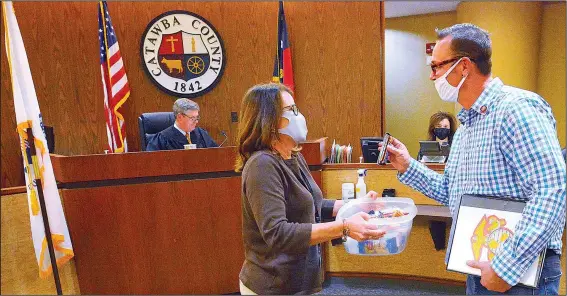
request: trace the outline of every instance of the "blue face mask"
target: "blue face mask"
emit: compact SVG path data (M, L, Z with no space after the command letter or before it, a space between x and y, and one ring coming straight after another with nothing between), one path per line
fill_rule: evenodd
M449 128L434 128L434 130L433 132L437 139L443 140L450 136L450 132L451 132Z
M295 115L293 111L283 111L282 117L288 119L289 123L285 128L279 129L279 133L284 134L289 136L298 144L305 141L308 132L305 118L302 114L298 112L298 115Z

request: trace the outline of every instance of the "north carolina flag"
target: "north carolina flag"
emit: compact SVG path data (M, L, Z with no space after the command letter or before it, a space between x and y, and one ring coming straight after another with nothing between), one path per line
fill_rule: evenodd
M45 278L52 273L51 263L39 200L39 189L42 189L57 265L60 266L71 259L74 255L65 217L54 176L42 123L42 119L27 57L20 31L11 1L2 3L5 28L5 35L6 51L10 70L18 134L20 138L20 146L23 158L32 236L40 277Z
M273 81L276 82L282 83L287 86L294 92L294 86L292 65L290 44L288 37L287 28L284 11L283 2L279 0L278 32L278 41L277 54L275 60L273 74Z

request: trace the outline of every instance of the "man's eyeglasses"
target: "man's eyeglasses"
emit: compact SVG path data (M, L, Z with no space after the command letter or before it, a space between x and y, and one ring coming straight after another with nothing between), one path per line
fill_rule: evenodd
M433 74L436 74L437 70L445 65L456 61L460 59L462 57L457 57L442 61L436 64L431 64L431 70Z
M183 113L179 113L182 115L186 117L194 122L198 121L202 118L199 116L189 116Z
M285 111L292 111L296 117L299 113L299 109L294 103L293 105L287 106L282 109Z
M439 69L440 68L447 64L458 61L460 59L466 57L464 56L460 56L445 60L435 64L431 64L431 70L434 75L438 74L436 73ZM467 57L468 58L472 61L474 62L474 59Z

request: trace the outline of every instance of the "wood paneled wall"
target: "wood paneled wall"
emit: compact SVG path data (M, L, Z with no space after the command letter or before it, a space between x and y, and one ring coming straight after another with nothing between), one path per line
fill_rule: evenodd
M382 92L383 46L383 19L380 2L285 2L285 9L292 51L297 103L307 119L310 140L325 136L342 144L351 143L354 147L353 161L357 159L360 154L359 137L382 134L383 103ZM130 151L140 151L137 118L143 112L169 111L175 98L160 91L148 78L141 67L139 48L140 38L147 24L156 16L167 11L179 9L197 13L211 22L225 42L227 64L225 72L218 86L207 94L194 100L200 104L202 119L200 123L216 141L222 141L221 130L227 131L230 140L224 145L234 145L238 124L230 122L230 112L239 110L242 97L245 91L254 84L271 81L277 36L277 2L109 2L108 7L117 34L131 89L131 96L123 108ZM102 92L98 55L97 20L97 6L95 2L16 2L14 5L25 45L45 125L54 127L56 153L66 155L101 153L105 148L107 140L103 113ZM2 25L1 82L1 187L24 185L18 137L15 130L15 121L8 65L4 48L4 34Z

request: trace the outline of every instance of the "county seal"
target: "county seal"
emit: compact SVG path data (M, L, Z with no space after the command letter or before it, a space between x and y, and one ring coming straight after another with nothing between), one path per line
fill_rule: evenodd
M153 19L148 25L142 37L140 50L142 59L143 68L153 82L163 91L173 96L191 98L199 97L213 89L220 80L226 66L225 52L223 42L215 28L207 20L196 14L186 11L177 10L164 13Z

